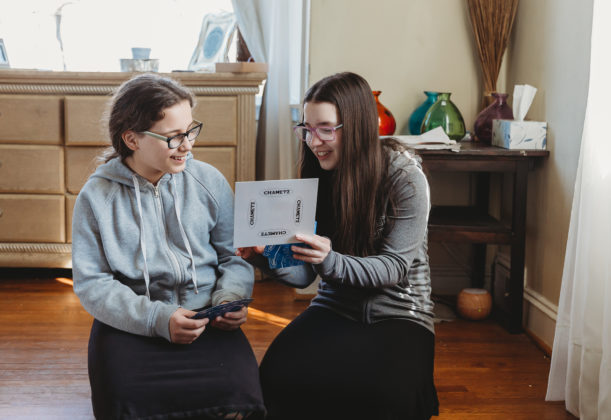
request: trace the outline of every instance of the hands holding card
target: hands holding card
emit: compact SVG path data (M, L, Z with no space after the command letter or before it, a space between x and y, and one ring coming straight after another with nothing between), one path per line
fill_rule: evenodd
M193 319L209 319L213 327L225 330L232 330L237 328L246 321L247 313L248 311L247 306L252 301L251 297L230 302L225 302L217 306L211 307L197 313L190 318Z
M195 315L190 318L195 319L200 319L207 318L211 320L215 320L218 316L223 316L228 313L233 312L239 312L250 303L253 299L249 298L228 302L225 302L219 305L211 307L196 313Z
M246 321L248 311L247 306L253 299L248 298L229 302L225 302L221 304L196 313L192 311L182 308L178 308L170 318L170 333L172 343L189 344L199 337L203 332L208 324L216 328L227 330L233 330L237 328Z

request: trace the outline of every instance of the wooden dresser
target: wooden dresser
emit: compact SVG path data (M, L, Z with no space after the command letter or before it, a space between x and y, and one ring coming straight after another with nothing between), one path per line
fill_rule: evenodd
M113 91L120 83L134 75L127 73L89 73L0 70L0 267L71 267L71 233L72 211L77 194L98 163L96 158L109 144L105 127L101 120ZM204 130L193 147L194 158L210 163L218 168L232 185L236 181L255 180L255 133L256 129L254 97L266 75L262 73L216 73L212 74L174 73L169 75L190 88L197 97L197 105L193 112L194 118L204 122Z

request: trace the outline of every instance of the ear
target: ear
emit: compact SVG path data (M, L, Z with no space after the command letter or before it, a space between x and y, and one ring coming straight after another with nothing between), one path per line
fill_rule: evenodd
M122 137L123 141L128 148L133 151L138 150L139 147L138 142L138 138L137 134L133 131L132 130L128 130L122 134Z

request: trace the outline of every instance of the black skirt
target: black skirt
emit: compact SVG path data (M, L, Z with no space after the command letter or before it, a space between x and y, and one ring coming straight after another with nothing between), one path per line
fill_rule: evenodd
M89 342L88 367L92 393L93 410L97 419L139 419L216 418L218 414L238 411L255 413L248 419L262 419L265 412L260 388L257 363L249 343L242 330L226 331L208 327L196 341L188 345L173 344L162 338L140 336L115 329L94 319Z
M260 368L261 381L265 403L270 420L323 419L373 419L380 420L403 419L427 419L438 414L438 401L433 379L434 351L434 334L422 326L407 320L389 320L371 324L364 324L347 319L327 309L311 306L278 335L265 355Z

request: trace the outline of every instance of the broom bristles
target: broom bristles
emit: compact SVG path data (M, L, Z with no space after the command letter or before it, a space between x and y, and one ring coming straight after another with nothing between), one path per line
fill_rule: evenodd
M485 97L496 91L496 85L504 53L510 36L518 5L518 0L467 0L470 17L483 75Z

